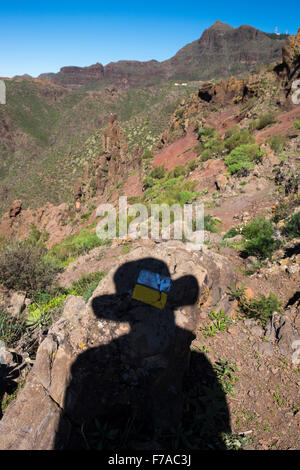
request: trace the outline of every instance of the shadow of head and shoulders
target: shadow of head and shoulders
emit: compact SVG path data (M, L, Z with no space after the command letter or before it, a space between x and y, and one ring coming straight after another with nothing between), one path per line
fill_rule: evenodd
M151 441L158 431L163 434L165 430L176 429L180 424L184 408L184 382L189 383L189 366L191 361L193 372L201 375L194 380L201 381L207 376L207 384L214 380L214 372L204 355L191 353L190 346L195 337L192 331L195 324L195 306L199 293L198 282L194 276L187 275L173 281L166 263L156 258L146 258L126 263L117 269L114 275L115 293L108 295L100 295L92 299L91 305L93 313L106 330L106 343L90 348L78 356L71 369L71 381L66 392L64 407L64 413L71 426L68 427L68 446L61 439L61 433L67 433L62 421L58 435L56 448L87 447L86 437L96 422L98 427L108 426L114 430L127 429L130 424L130 434L137 436L144 441ZM215 388L218 388L218 395L226 409L226 401L215 379ZM182 323L177 321L177 315L185 321ZM222 419L226 421L225 411Z

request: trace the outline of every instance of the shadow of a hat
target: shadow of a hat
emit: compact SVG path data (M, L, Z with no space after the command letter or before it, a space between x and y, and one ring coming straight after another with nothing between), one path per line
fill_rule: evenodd
M98 318L102 318L113 321L134 321L134 317L129 313L137 309L147 315L160 313L165 315L172 314L172 310L182 306L186 306L195 304L198 298L199 292L199 286L195 277L191 275L187 275L172 281L167 264L163 261L155 258L143 258L135 261L128 262L119 267L115 273L114 280L116 290L115 294L99 296L94 298L91 305L94 313ZM170 279L170 290L166 293L167 298L165 306L161 309L142 300L137 300L131 297L138 281L141 271L147 271L165 279Z

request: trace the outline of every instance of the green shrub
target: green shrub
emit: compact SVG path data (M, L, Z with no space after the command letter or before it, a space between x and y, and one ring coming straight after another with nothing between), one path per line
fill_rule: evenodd
M277 153L281 152L283 150L287 140L286 136L276 135L270 138L268 142L272 150Z
M182 165L177 165L170 173L169 171L168 177L171 178L176 178L180 176L185 176L187 173L187 169Z
M198 130L198 134L200 142L197 146L194 147L194 151L201 153L201 158L201 161L205 161L209 159L217 156L224 151L224 144L220 137L217 133L215 128L202 127ZM201 152L201 147L203 150Z
M198 166L198 163L196 159L191 160L188 164L188 167L190 171L194 171Z
M258 320L264 327L274 312L282 313L282 309L281 304L276 295L271 292L268 297L260 294L258 299L253 298L249 299L245 294L245 286L238 288L231 286L231 292L232 298L238 300L238 305L243 314L248 318L253 318Z
M242 175L246 173L250 169L252 169L255 163L261 160L263 153L259 148L259 146L255 144L244 144L233 149L225 160L225 163L228 169L231 174L237 173Z
M243 247L244 245L244 252L249 256L256 256L260 258L266 258L271 256L272 252L276 249L277 245L276 241L273 237L274 233L274 230L271 222L266 220L263 216L254 219L247 223L242 229L242 234L244 238Z
M205 338L215 336L216 333L224 331L228 329L232 323L232 320L227 316L226 315L224 309L221 309L218 313L214 310L211 311L208 316L213 321L204 327L200 328L200 330Z
M260 130L274 123L275 121L275 116L274 112L267 112L269 113L262 114L258 119L253 122L253 126L256 130Z
M28 312L25 318L25 324L28 329L42 328L50 325L55 317L62 312L63 307L66 297L66 293L61 295L53 298L40 303L34 302L28 306Z
M287 220L284 227L282 229L282 233L287 236L287 237L292 239L293 238L300 237L300 211L299 211Z
M228 151L232 151L235 148L244 144L251 144L255 143L255 140L251 133L247 130L243 130L236 133L229 137L225 140L225 146Z
M14 345L15 342L19 340L25 331L25 324L23 318L17 316L13 316L6 311L0 310L0 340L4 342L6 346L10 347Z
M234 387L236 383L239 379L235 374L238 370L236 366L233 362L226 360L218 360L214 365L214 369L216 373L217 378L220 383L225 394L229 393L230 395L234 396Z
M51 284L55 276L60 270L56 261L45 256L45 249L37 245L33 246L28 243L24 242L22 243L12 243L3 248L0 254L0 283L9 289L27 292L26 294L31 295L36 291L42 290Z
M91 296L98 285L105 275L105 272L98 271L100 272L91 273L87 275L83 275L79 280L72 283L71 287L67 288L50 288L49 290L36 293L31 304L28 307L28 311L24 320L24 324L28 329L32 330L36 328L41 328L49 326L53 321L56 318L62 313L65 300L68 295L82 296L86 303Z
M27 238L24 243L27 245L35 247L38 244L41 248L45 248L45 243L49 238L49 234L46 232L40 232L34 224L31 224L31 229Z
M199 139L204 140L206 140L215 136L216 134L216 129L212 127L203 127L198 130L198 133Z
M217 233L218 231L218 226L220 222L218 219L214 219L211 215L205 215L204 218L204 230L214 233Z
M143 159L149 159L153 157L153 152L151 148L151 150L149 149L145 149L142 156Z
M176 119L178 119L182 118L182 117L184 113L184 107L179 107L175 112Z
M202 142L197 143L193 148L193 151L199 156L202 152L204 148L204 146Z
M150 176L155 179L161 179L165 177L166 173L166 171L164 165L160 165L162 166L158 166L154 167L150 173Z
M291 205L288 203L284 201L281 201L279 205L275 206L275 212L272 218L272 221L277 224L280 220L286 219L290 216L291 212Z
M185 190L179 192L178 195L179 202L184 205L185 204L189 203L196 195L196 193L194 193L185 189Z
M204 145L204 149L202 152L201 157L201 161L205 161L211 158L213 158L219 156L224 150L224 142L218 137L207 141Z
M232 238L241 233L239 227L232 227L223 237L223 239Z
M154 186L155 182L153 178L149 177L146 177L143 182L143 186L145 190Z
M50 258L58 260L62 262L64 266L72 260L98 246L108 243L107 241L100 240L97 235L96 232L92 232L90 228L86 228L79 233L68 237L61 242L57 244L50 249L48 253Z
M228 139L229 138L240 131L240 129L238 125L235 125L228 129L225 133L225 139Z
M101 280L105 277L105 273L101 271L91 273L87 275L83 275L78 281L73 282L72 286L67 290L69 295L73 295L82 296L86 302L91 296Z
M193 181L184 181L184 176L178 176L180 177L167 179L157 181L154 186L146 190L143 196L143 201L147 202L150 201L153 203L160 204L166 203L170 205L177 203L184 204L187 199L189 200L194 198L198 196L198 192L194 192L195 187L197 183Z
M300 121L295 121L294 124L295 129L300 130Z

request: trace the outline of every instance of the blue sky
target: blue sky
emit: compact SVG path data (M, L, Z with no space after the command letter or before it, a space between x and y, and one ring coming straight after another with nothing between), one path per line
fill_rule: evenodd
M0 7L0 39L1 43L0 75L9 77L26 73L36 76L44 72L57 72L62 66L69 65L87 66L97 62L105 64L122 59L143 60L155 59L160 61L170 58L184 45L200 37L203 31L218 19L235 27L244 24L249 24L264 31L273 32L276 25L280 33L287 30L294 35L300 25L300 0L290 0L285 6L275 0L227 1L201 2L201 0L163 1L152 0L146 3L142 0L136 1L95 1L85 0L81 2L73 1L16 1L5 4L2 0Z

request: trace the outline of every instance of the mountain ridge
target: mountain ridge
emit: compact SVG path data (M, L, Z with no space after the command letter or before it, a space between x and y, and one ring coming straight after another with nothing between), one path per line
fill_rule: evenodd
M282 47L285 39L274 40L265 33L249 25L242 25L236 28L217 20L212 26L204 30L200 38L184 46L171 58L161 62L153 59L148 61L122 60L104 65L98 62L87 67L67 66L62 67L58 73L44 73L39 75L38 79L46 79L65 86L84 86L98 83L99 87L109 84L123 87L149 85L172 79L193 80L205 80L215 78L227 77L231 75L250 71L256 65L263 65L280 60Z

